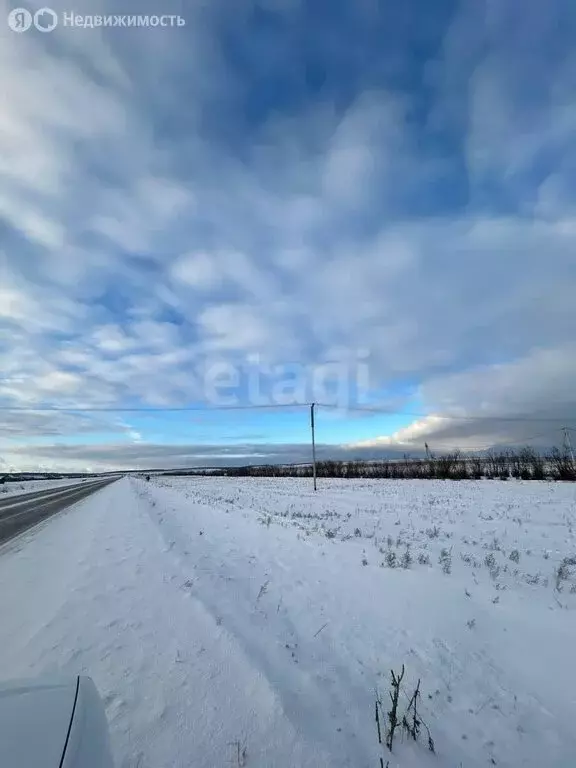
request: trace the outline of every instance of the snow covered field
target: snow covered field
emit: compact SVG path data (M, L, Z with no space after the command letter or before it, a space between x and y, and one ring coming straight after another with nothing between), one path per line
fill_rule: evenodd
M60 487L72 486L79 483L88 481L90 479L69 479L49 480L31 480L19 482L8 482L0 486L0 500L7 497L17 495L39 491L56 489Z
M331 767L378 768L380 755L393 767L573 766L576 753L576 675L574 662L576 623L576 485L531 482L321 481L316 495L306 479L160 478L151 482L125 478L0 550L0 678L60 672L91 674L105 699L118 768ZM421 677L422 714L434 738L436 753L398 737L393 756L379 748L374 717L375 688L387 700L390 669L399 670L404 663L406 694Z

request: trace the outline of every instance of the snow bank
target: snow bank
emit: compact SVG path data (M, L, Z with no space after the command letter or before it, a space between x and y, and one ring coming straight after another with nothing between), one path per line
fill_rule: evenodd
M58 487L72 486L79 483L88 481L89 477L87 480L81 479L42 480L36 480L9 482L0 485L0 500L11 496L38 491L57 489Z

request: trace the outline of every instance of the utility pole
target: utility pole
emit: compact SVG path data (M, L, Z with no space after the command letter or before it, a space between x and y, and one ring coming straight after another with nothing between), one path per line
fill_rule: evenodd
M316 459L315 436L315 403L312 403L310 411L311 423L312 452L313 476L314 491L318 490L317 489L317 482Z
M568 428L564 426L563 430L564 434L564 446L566 453L570 455L572 464L576 464L576 463L572 446Z

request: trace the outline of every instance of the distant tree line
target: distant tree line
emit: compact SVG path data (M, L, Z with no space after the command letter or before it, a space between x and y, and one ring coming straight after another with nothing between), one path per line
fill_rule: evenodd
M15 482L23 482L35 480L75 479L87 477L95 477L96 475L85 473L52 473L48 472L44 473L20 472L10 472L0 476L0 484Z
M576 465L569 453L556 448L542 454L528 447L519 450L491 450L480 456L468 456L459 451L423 458L414 458L406 455L400 460L348 461L325 460L317 462L317 476L321 478L443 479L448 480L482 479L507 479L576 481ZM312 464L298 465L253 465L238 467L229 467L204 473L198 470L195 474L214 474L233 477L312 477Z

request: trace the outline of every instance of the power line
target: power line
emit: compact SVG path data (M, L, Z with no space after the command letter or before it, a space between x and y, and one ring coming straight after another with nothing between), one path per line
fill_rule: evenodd
M561 429L555 429L546 433L542 433L529 437L517 439L513 441L502 442L490 444L482 447L475 447L468 449L462 449L462 453L466 454L471 453L492 450L509 446L521 446L525 443L542 438L549 438L551 434L564 431ZM456 446L449 444L445 441L440 440L439 442L434 441L434 445L428 448L435 448L446 451L451 450L456 450ZM427 439L433 441L433 434Z
M348 412L353 413L367 413L385 415L403 415L422 418L436 417L442 420L469 421L495 421L541 423L564 422L566 417L518 417L492 416L475 415L461 416L404 411L404 410L395 411L368 407L350 408L344 409ZM318 407L334 409L340 408L337 405L317 404Z
M310 408L310 403L296 403L294 404L270 404L223 406L196 406L174 407L97 407L63 406L46 407L0 406L0 411L9 412L38 413L38 412L47 413L75 412L86 413L101 412L108 413L161 413L184 412L204 412L258 410L267 409Z
M72 406L12 406L0 405L0 412L29 413L172 413L199 412L273 410L310 408L311 403L306 403L215 406L206 405L200 406L162 406L158 407L126 406L96 406L92 407ZM344 407L346 413L359 414L363 413L387 416L408 416L422 419L426 418L435 417L441 420L452 421L506 422L511 423L543 423L564 422L565 417L516 417L473 415L461 416L367 407ZM337 404L316 403L316 407L334 411L342 408ZM573 427L567 427L571 431L576 431Z
M496 443L485 448L480 448L474 449L481 451L495 449L502 447L511 446L516 446L542 438L549 438L551 433L562 432L562 429L558 428L546 433L542 433L531 437L522 438L512 441Z

